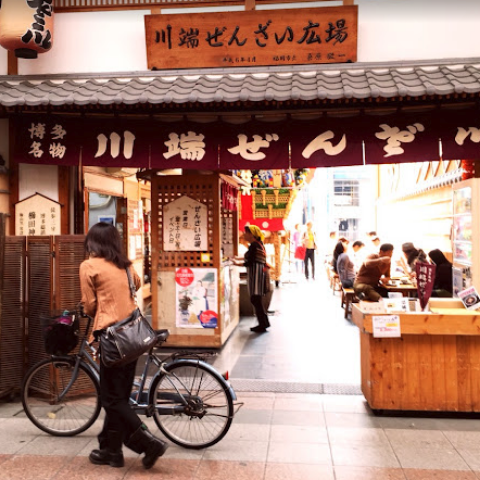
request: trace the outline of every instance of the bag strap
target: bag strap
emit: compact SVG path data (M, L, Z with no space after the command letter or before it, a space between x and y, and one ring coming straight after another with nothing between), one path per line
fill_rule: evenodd
M138 302L137 298L135 285L134 285L132 277L128 267L127 266L126 271L127 274L131 295L134 301L136 306L138 306Z

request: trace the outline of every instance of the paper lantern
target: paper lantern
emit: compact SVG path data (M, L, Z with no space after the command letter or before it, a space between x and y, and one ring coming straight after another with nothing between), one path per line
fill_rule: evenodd
M9 50L14 51L16 56L20 58L37 58L38 53L43 53L48 51L52 47L53 33L54 0L0 0L0 45Z

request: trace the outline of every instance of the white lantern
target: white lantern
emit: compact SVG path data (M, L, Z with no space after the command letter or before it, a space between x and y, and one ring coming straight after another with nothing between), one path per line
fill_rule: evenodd
M0 45L10 51L14 51L16 56L20 58L37 58L38 53L43 53L48 51L52 47L53 33L54 0L0 0Z

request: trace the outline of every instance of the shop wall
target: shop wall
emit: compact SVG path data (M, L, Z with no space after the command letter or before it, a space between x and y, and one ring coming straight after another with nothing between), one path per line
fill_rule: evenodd
M478 40L478 26L480 19L480 2L468 0L458 0L454 2L447 0L356 0L359 10L358 62L383 62L451 58L480 57L480 44ZM65 73L141 71L147 69L143 15L151 13L146 10L136 11L56 14L54 46L50 52L41 55L35 60L19 60L19 73L23 75ZM0 72L6 71L6 54L2 50L0 58ZM175 12L185 13L202 9L177 9ZM165 14L174 12L166 9ZM316 4L302 4L309 7Z
M394 244L397 250L396 255L400 254L399 250L403 242L413 242L417 248L421 248L428 253L431 249L438 248L444 252L450 257L452 251L451 234L453 213L452 192L452 185L435 188L414 194L416 179L421 172L420 166L429 164L419 164L417 165L404 165L394 167L401 172L393 176L387 165L380 167L380 178L381 192L377 206L378 231L382 241ZM403 197L401 191L406 192Z
M45 196L55 201L59 201L58 178L58 167L54 165L41 165L19 164L19 201L20 201L36 193L40 193Z

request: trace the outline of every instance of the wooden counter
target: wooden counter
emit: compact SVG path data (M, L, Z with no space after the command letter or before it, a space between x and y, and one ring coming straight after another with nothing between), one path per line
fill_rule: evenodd
M466 310L459 301L448 299L437 299L431 304L432 313L400 313L401 338L374 338L372 324L372 314L367 314L359 309L358 303L353 305L352 320L360 328L362 391L370 407L375 410L403 410L469 412L480 412L480 313Z

